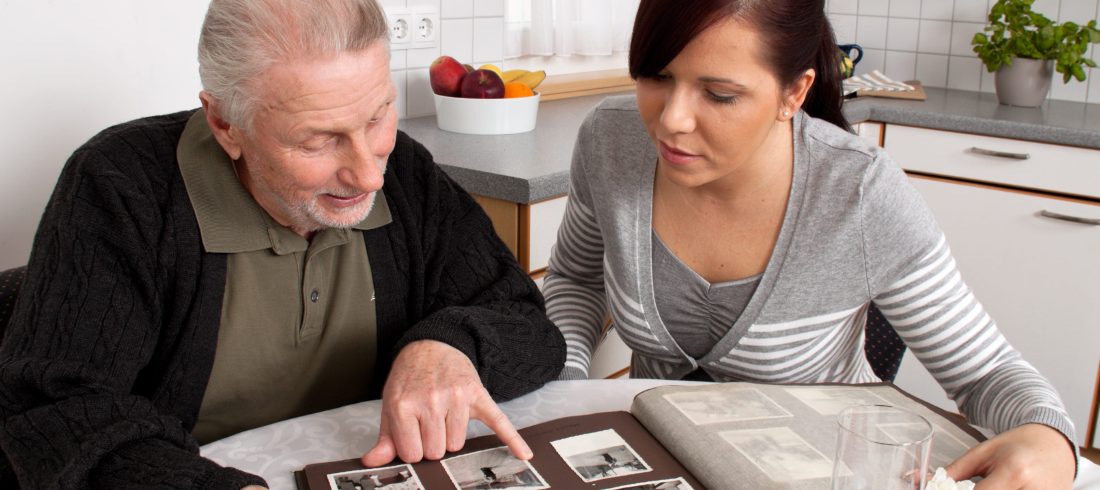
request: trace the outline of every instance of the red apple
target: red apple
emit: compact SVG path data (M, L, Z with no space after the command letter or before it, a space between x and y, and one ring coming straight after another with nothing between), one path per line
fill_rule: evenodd
M498 74L490 70L482 69L478 69L470 73L462 80L461 95L464 98L479 98L483 99L500 98L504 97L504 83Z
M459 97L461 92L461 84L467 73L466 68L460 63L452 57L444 55L439 57L431 63L429 70L430 85L434 93L440 95L454 97Z

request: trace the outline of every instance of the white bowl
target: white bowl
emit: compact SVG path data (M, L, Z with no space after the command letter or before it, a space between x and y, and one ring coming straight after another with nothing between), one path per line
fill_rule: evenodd
M534 96L513 98L487 99L457 98L433 94L436 108L437 125L440 129L458 133L484 135L509 134L528 132L535 128L540 97L537 92Z

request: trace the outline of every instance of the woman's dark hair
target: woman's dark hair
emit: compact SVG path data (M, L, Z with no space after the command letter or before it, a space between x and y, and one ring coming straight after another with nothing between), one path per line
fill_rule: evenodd
M727 18L733 17L753 27L761 37L762 61L771 71L783 88L789 87L806 69L814 68L816 76L802 107L809 115L828 121L848 131L851 127L843 114L838 50L832 28L824 12L824 0L641 0L635 20L629 54L629 72L633 79L655 77L684 49L689 42L706 29Z

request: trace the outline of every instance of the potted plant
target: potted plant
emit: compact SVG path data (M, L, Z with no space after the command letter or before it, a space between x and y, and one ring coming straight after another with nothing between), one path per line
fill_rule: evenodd
M998 0L992 7L988 16L989 24L982 33L976 33L972 40L973 51L978 54L988 71L995 74L995 84L998 100L1003 104L1033 107L1039 106L1046 97L1054 70L1062 74L1063 83L1068 83L1071 78L1082 81L1086 78L1085 67L1097 67L1096 63L1085 55L1090 44L1100 43L1100 34L1095 18L1083 26L1073 22L1055 23L1040 13L1031 10L1034 0Z

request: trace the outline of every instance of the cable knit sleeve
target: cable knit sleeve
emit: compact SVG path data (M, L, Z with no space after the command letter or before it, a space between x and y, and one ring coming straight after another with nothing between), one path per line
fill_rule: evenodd
M401 133L392 163L397 174L387 181L387 199L398 204L390 209L402 215L398 221L405 224L405 243L400 245L410 261L408 278L414 291L410 299L422 310L411 315L417 319L402 336L396 348L417 340L429 339L442 341L463 351L474 363L487 390L497 400L507 400L529 392L556 378L564 364L565 348L561 334L547 318L541 293L498 236L481 207L437 166L428 151Z
M176 376L187 378L187 370L150 373L151 361L166 349L164 331L169 323L166 305L189 295L164 286L175 264L165 263L164 244L172 239L172 214L166 214L163 196L170 191L164 179L140 169L154 161L174 161L174 144L163 148L149 142L165 138L162 129L149 129L106 131L73 155L63 172L38 229L28 269L28 273L0 352L0 443L24 489L147 488L187 488L238 489L249 484L264 484L263 479L220 466L199 456L198 446L181 419L158 408L148 393L151 379Z

